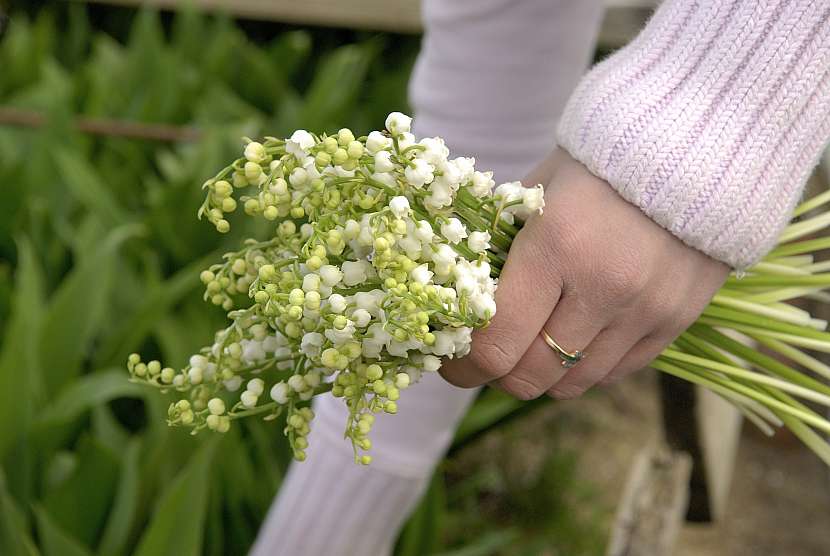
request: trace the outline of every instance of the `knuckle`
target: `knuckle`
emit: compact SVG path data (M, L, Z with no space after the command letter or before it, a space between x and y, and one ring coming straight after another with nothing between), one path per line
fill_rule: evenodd
M678 308L675 296L671 292L655 290L647 295L643 301L644 307L644 313L652 320L658 322L667 322L677 317Z
M511 371L515 363L519 358L519 354L514 354L514 350L507 339L503 337L499 340L490 338L489 335L482 335L474 342L474 348L469 355L474 365L490 380L495 380L505 376Z
M545 388L515 373L512 373L500 379L499 384L502 389L512 396L523 401L527 401L538 398L546 392Z
M606 266L602 276L602 282L605 290L610 297L621 298L630 298L646 289L649 277L640 264L635 260L631 258L625 258L621 261L616 261L612 264Z

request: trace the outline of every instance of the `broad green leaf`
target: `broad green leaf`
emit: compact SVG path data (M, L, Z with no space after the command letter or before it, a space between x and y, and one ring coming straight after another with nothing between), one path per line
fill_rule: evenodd
M40 552L30 537L25 516L18 507L6 488L6 480L0 470L0 553L4 556L39 556Z
M55 153L55 158L62 180L67 186L71 194L104 222L114 225L124 224L134 219L121 205L116 197L90 164L77 152L64 148Z
M364 83L364 79L370 62L375 57L375 50L367 45L346 45L339 48L327 57L318 70L305 98L301 112L298 117L301 127L318 130L322 130L333 123L343 123L351 106Z
M141 539L134 556L197 556L201 555L209 486L210 466L218 439L212 436L200 449L187 466L169 484L152 514L152 518Z
M56 524L48 513L40 505L34 505L34 512L38 526L38 534L41 547L45 556L91 556L91 552L85 547L80 542L64 531Z
M0 459L5 462L5 470L10 482L10 489L23 504L27 504L34 487L35 478L33 473L34 461L37 456L31 444L30 425L34 409L43 398L39 359L39 331L43 310L43 278L31 244L25 237L18 241L18 267L15 276L15 289L12 313L0 355Z
M493 389L485 389L471 407L458 426L453 443L454 448L516 416L526 413L551 402L547 398L542 398L528 402L519 400L500 391Z
M123 320L114 333L107 338L106 343L99 348L96 358L99 364L114 364L125 361L130 352L138 349L142 340L151 332L156 322L160 319L187 294L193 291L199 284L199 273L217 259L219 253L213 252L191 263L166 280L161 286L147 292L143 303L133 315Z
M441 526L443 519L443 514L446 503L445 487L442 472L438 469L434 474L429 487L420 503L402 531L395 552L396 556L420 556L434 553L440 548Z
M109 512L108 520L97 551L100 556L115 556L124 553L130 538L131 531L135 525L135 520L138 509L139 499L140 477L139 460L141 443L135 437L129 444L124 454L121 474L112 507Z
M43 324L42 333L41 351L44 380L48 392L56 392L69 380L78 375L90 343L104 324L102 320L115 278L116 259L120 245L141 230L135 225L118 227L101 241L98 249L69 273L53 296Z
M91 424L91 428L96 439L109 449L115 453L124 453L130 438L130 432L116 419L108 405L99 405L92 408Z
M90 437L83 437L79 443L77 450L78 461L75 471L62 483L45 494L42 505L53 518L57 525L84 544L90 546L94 545L104 525L118 479L119 465L118 458L96 440Z
M147 395L150 389L127 381L128 376L125 369L110 369L83 376L68 385L38 416L36 424L40 426L68 423L86 411L120 397L141 397Z

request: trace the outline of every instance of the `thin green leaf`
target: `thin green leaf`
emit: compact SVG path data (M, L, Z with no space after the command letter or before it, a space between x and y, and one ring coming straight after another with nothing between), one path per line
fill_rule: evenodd
M128 397L138 398L147 394L148 389L132 383L128 382L126 371L122 369L111 369L86 375L71 383L40 413L36 422L38 426L61 424L70 422L86 411L117 398Z
M4 556L39 556L40 552L30 537L25 517L6 489L6 480L0 470L0 553Z
M95 543L105 522L117 481L119 466L118 458L96 440L90 437L83 437L77 450L78 464L73 474L43 497L43 507L63 530L69 533L86 545L91 546Z
M104 324L103 318L115 276L116 260L119 246L128 239L136 235L141 228L133 225L116 228L101 243L95 253L88 257L66 277L52 298L48 312L43 323L41 348L42 364L44 371L44 380L48 392L56 392L69 380L78 375L88 346Z
M95 170L80 153L65 148L55 153L55 160L63 181L67 186L71 194L104 222L114 225L123 224L133 220L129 213L123 208L112 192Z
M139 499L140 477L139 460L141 443L135 437L130 443L125 451L121 474L112 507L97 551L100 556L116 556L124 553L130 538L130 533L134 526L138 508Z
M40 505L34 505L34 513L37 521L40 544L43 550L44 556L91 556L91 552L76 539L64 531L56 524L48 513Z
M160 499L151 521L140 541L134 556L157 556L162 555L197 556L201 554L208 494L208 483L210 467L218 438L213 436L204 444L188 465L169 485Z
M434 553L440 548L439 543L441 536L441 525L443 521L443 514L446 503L445 487L442 474L439 470L434 473L430 486L413 514L402 531L395 554L399 556L420 556Z

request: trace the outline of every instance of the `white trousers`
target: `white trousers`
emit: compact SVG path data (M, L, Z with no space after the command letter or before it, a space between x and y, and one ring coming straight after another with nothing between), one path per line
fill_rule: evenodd
M602 14L601 0L424 0L423 5L425 32L422 48L410 84L410 95L415 114L415 132L418 137L439 135L445 139L453 156L475 156L478 170L493 169L497 183L520 179L553 149L556 123L571 91L589 63ZM418 501L436 465L448 447L457 425L477 391L454 388L434 373L402 393L397 416L379 415L371 435L373 463L367 467L355 465L350 443L342 437L347 414L341 400L326 396L316 400L307 462L292 465L251 552L255 556L381 556L390 554L400 527Z

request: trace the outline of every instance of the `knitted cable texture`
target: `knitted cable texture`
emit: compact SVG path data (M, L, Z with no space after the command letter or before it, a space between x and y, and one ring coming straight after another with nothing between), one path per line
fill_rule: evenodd
M559 144L659 224L691 246L738 269L749 267L773 247L830 135L830 2L823 0L667 0L658 9L645 29L633 42L593 68L581 81L568 103L557 132Z

